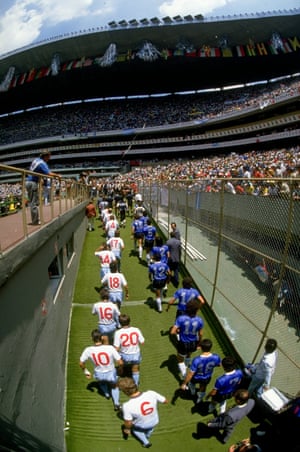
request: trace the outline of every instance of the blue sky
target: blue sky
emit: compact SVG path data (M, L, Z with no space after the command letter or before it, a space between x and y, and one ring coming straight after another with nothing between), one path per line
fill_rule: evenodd
M258 12L286 10L300 7L299 0L240 0L115 0L1 0L0 5L0 55L41 40L61 34L96 27L106 26L111 20L134 19L140 20L144 18L158 17L201 14L206 17L214 17L220 15L228 15Z

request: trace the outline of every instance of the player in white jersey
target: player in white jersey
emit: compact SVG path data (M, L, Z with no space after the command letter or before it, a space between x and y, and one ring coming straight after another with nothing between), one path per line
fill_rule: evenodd
M107 237L107 239L108 239L115 236L115 232L119 229L119 223L116 218L115 215L111 214L109 218L107 222L106 221L105 229Z
M154 430L154 428L159 422L159 416L157 407L158 403L168 403L167 399L162 395L154 391L150 390L143 392L139 391L137 386L132 378L125 377L119 379L118 385L120 390L130 397L129 401L124 403L122 409L124 423L123 428L124 438L131 433L141 442L143 447L146 448L152 447L149 439Z
M101 301L93 304L92 310L92 314L98 316L98 329L102 335L102 342L105 344L113 344L113 337L116 329L120 327L119 319L120 313L118 306L116 304L109 300L109 294L106 289L102 289L101 294Z
M102 279L106 273L110 272L110 264L116 260L115 256L106 243L105 243L99 247L95 252L95 256L99 258L100 264L100 278Z
M130 317L126 314L121 314L119 318L119 322L122 328L117 330L114 335L114 340L113 344L120 354L124 363L124 366L130 366L133 380L137 386L139 385L140 373L140 368L141 356L140 345L144 344L145 340L142 333L139 328L130 325Z
M113 252L116 258L118 271L120 272L121 268L121 263L122 251L124 250L125 246L123 239L120 236L120 230L115 231L115 236L107 240L107 244L112 252Z
M93 377L99 382L99 387L104 394L104 395L108 400L112 396L115 411L120 411L119 396L119 389L117 385L117 374L116 365L121 366L123 363L120 355L112 345L106 345L102 343L102 335L96 328L91 334L94 345L86 347L81 354L79 364L83 371L87 379L92 379L92 374L86 367L85 363L89 360L91 361L94 367ZM109 387L111 391L111 395L109 391Z
M108 289L110 301L117 304L120 310L120 308L124 298L124 290L125 292L125 296L127 300L129 295L127 281L124 275L117 271L117 263L113 261L110 265L110 271L104 275L101 281L104 287Z

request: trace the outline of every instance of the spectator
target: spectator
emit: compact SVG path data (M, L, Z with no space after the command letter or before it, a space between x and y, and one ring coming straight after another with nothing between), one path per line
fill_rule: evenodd
M91 199L85 209L85 214L87 218L88 223L88 227L87 230L90 231L94 231L94 222L96 215L96 210L94 204L92 200Z
M275 371L277 362L278 355L277 346L277 341L274 339L267 339L265 346L265 351L260 361L256 364L254 368L253 373L250 373L251 379L248 389L251 397L254 394L260 397L264 391L270 388L271 383L271 379Z
M40 224L39 211L39 182L41 177L37 174L44 175L61 177L55 173L50 171L48 165L51 155L50 151L46 150L41 153L39 157L35 158L31 164L30 170L38 175L29 174L26 181L26 188L29 202L30 206L32 225L36 225ZM45 177L43 180L46 181Z
M171 280L174 286L177 288L179 284L179 269L181 258L181 242L180 240L176 238L176 234L173 230L170 234L170 238L167 240L166 244L168 248L168 263L171 273Z
M207 423L208 427L214 429L223 430L223 433L220 438L221 441L224 445L228 440L237 424L246 416L251 412L255 405L255 401L249 397L249 392L245 389L238 389L234 394L235 406L227 411L221 414Z

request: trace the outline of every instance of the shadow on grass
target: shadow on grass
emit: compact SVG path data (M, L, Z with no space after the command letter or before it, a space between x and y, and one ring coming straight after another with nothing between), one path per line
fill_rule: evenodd
M168 359L162 362L160 366L160 368L164 368L167 367L168 371L172 374L179 383L181 383L181 380L179 374L178 363L176 355L169 355Z
M86 389L90 391L91 392L95 392L95 389L97 392L99 396L106 398L103 392L100 387L99 382L95 381L91 381L93 382L88 383Z
M200 421L197 425L196 429L197 429L196 433L192 433L192 437L197 440L204 439L208 439L214 437L219 441L222 442L222 437L218 429L208 427L205 423L201 422Z
M153 297L148 297L145 302L144 304L148 306L149 306L150 309L157 310L157 306L156 301Z

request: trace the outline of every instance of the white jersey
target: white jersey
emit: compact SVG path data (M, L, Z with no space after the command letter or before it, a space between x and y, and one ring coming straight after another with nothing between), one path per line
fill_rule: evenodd
M83 352L80 357L80 362L86 362L88 359L94 364L95 372L107 372L115 370L115 361L119 361L121 358L120 354L117 351L112 345L94 345L86 348Z
M124 248L125 247L123 239L120 237L111 237L107 242L108 246L109 244L110 249L114 254L116 258L121 258L121 255L122 251Z
M98 324L100 325L104 325L119 324L119 320L120 312L117 305L115 303L108 301L101 301L94 304L92 310L92 314L98 316Z
M101 281L102 284L107 286L109 293L123 293L123 288L127 285L127 281L122 273L114 272L115 273L108 272L110 273L105 274Z
M109 219L106 223L105 229L108 237L114 237L116 231L119 227L119 224L117 220L115 219Z
M158 402L163 403L167 400L165 397L154 391L149 390L145 392L142 392L137 396L124 403L122 407L124 420L128 421L132 421L133 425L140 428L145 429L150 429L154 427L158 424L159 420L157 405Z
M111 263L115 261L116 260L115 256L112 252L111 250L100 250L102 251L97 251L94 253L96 257L98 257L99 258L101 267L109 269Z
M140 352L140 344L143 344L145 340L139 328L131 326L127 327L124 327L116 331L114 337L114 342L113 344L121 354L135 354Z

